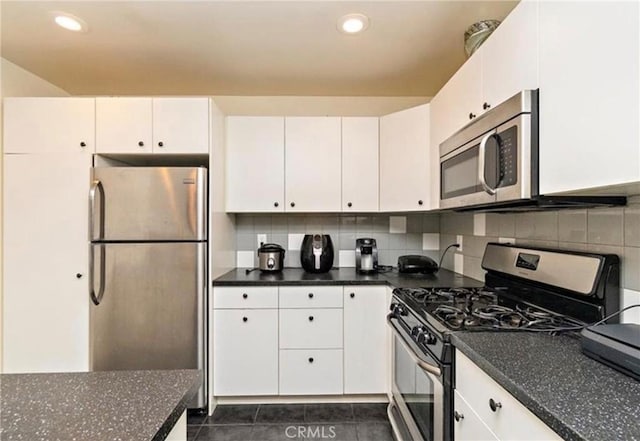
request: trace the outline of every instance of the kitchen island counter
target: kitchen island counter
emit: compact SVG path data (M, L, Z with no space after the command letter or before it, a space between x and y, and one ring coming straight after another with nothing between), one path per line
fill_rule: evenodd
M417 274L401 274L396 271L368 275L360 274L353 268L347 268L333 269L326 273L318 274L308 273L300 268L286 268L277 273L263 273L257 269L247 274L245 269L237 268L219 277L213 281L213 286L266 286L273 285L284 286L307 285L387 285L395 288L442 287L472 287L483 286L483 282L463 276L459 274L442 268L436 273L431 275Z
M637 419L640 414L640 382L622 374L582 354L579 339L564 335L551 335L522 332L453 332L452 341L457 348L545 423L566 440L586 441L617 440L640 440L640 426Z
M66 373L0 374L0 438L4 441L74 440L79 441L161 441L166 439L200 386L201 372L196 370L121 371Z

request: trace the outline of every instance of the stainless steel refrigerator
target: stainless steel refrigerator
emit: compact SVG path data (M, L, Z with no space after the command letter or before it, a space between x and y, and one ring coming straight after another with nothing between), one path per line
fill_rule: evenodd
M207 214L207 172L205 168L177 167L95 167L92 172L92 183L90 193L90 267L89 271L91 370L184 369L202 369L203 385L189 408L203 408L207 397L206 371Z

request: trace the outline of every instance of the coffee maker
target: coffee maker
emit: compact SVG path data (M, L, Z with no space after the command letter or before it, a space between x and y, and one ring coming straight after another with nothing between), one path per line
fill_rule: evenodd
M356 270L360 273L374 273L378 271L378 253L375 239L371 238L357 238L355 252L356 260Z

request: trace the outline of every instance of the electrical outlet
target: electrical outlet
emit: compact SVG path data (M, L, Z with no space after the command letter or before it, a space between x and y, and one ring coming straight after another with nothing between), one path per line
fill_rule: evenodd
M258 247L263 246L261 245L267 242L267 234L257 234L257 243Z

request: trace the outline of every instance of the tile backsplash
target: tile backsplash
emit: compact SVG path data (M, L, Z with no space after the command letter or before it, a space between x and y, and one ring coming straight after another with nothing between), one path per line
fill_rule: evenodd
M440 244L439 230L440 226L440 216L435 214L381 215L383 214L365 215L340 214L336 215L291 214L259 215L238 214L236 221L237 267L254 267L257 263L257 249L262 241L279 244L286 249L285 260L285 267L300 267L300 245L305 234L316 233L329 234L333 242L335 255L334 267L355 267L355 238L370 237L376 239L380 265L396 265L398 256L406 254L422 254L438 260Z
M450 243L461 243L460 249L448 253L443 262L444 267L480 280L484 280L484 270L480 267L485 246L489 242L507 242L524 245L617 254L621 259L621 302L623 307L633 304L640 304L640 197L631 197L627 207L551 211L509 214L466 214L446 213L440 214L440 247L443 251ZM636 308L624 313L623 321L640 323L640 308Z

